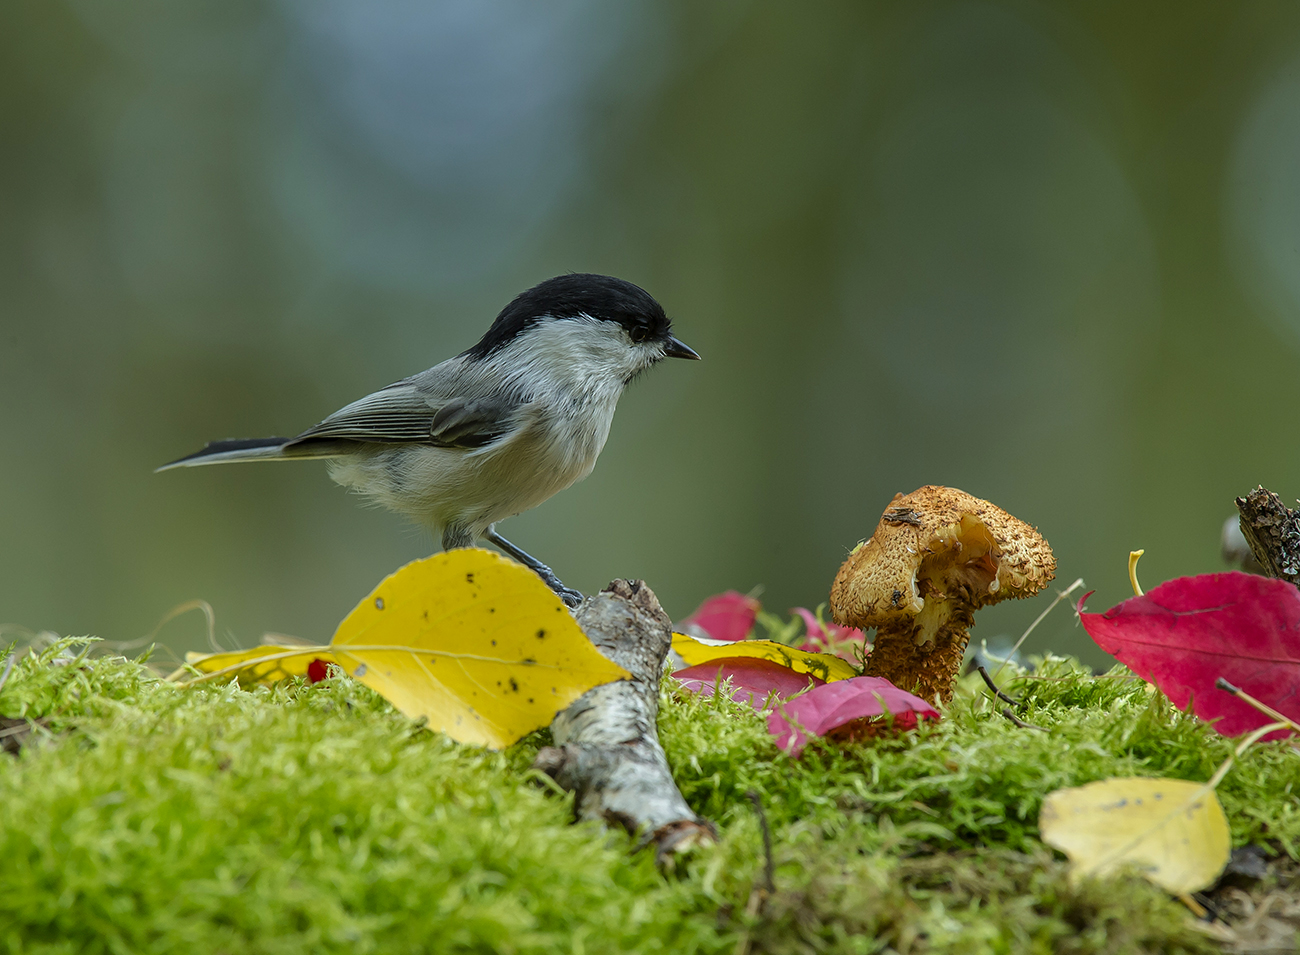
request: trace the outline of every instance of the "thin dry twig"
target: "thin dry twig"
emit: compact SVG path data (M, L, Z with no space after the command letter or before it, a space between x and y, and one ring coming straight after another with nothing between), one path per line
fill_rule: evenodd
M763 842L765 862L764 867L764 888L767 894L771 895L775 893L774 874L774 863L770 828L766 814L759 795L756 791L750 790L745 794L754 806L760 826Z
M0 730L0 738L3 738L30 731L32 724L27 721L23 722Z
M1075 590L1083 586L1084 582L1082 578L1078 578L1064 590L1058 592L1056 597L1053 601L1030 625L1024 632L993 674L995 679L1006 665L1013 658L1028 636L1057 605Z
M1210 915L1209 911L1188 893L1183 893L1175 897L1190 910L1195 917L1202 920L1206 920Z
M25 718L10 718L0 717L0 753L17 754L21 749L31 734L38 730L44 731L48 718L33 719Z
M1215 687L1230 693L1275 721L1285 723L1294 731L1300 732L1300 725L1275 709L1259 700L1232 684L1222 677L1217 677Z
M214 652L227 652L218 642L215 635L215 612L209 603L201 599L196 599L179 604L167 612L150 633L140 638L127 641L105 641L104 644L107 648L119 651L136 649L154 642L158 634L169 622L186 613L196 610L201 611L205 617L207 629L207 642Z
M1080 675L1071 675L1050 677L1032 674L1027 674L1016 678L1021 680L1045 682L1061 682L1080 679ZM1090 680L1142 681L1142 678L1132 673L1126 674L1098 674L1086 678Z
M1020 701L1013 698L1008 695L999 688L988 673L985 667L981 665L977 668L979 673L986 684L996 697L1007 703L1017 707L1021 705Z
M1000 713L1015 725L1021 728L1037 730L1043 732L1049 732L1049 730L1043 727L1028 723L1020 719L1008 707L1001 709Z

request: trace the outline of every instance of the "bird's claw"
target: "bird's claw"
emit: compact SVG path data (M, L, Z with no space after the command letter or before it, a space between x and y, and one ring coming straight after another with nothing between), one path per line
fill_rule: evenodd
M553 589L569 609L573 609L580 605L585 598L583 594L576 590L561 585Z
M548 566L540 564L532 569L551 590L557 594L567 607L572 609L581 604L585 597L580 591L566 587L554 572Z

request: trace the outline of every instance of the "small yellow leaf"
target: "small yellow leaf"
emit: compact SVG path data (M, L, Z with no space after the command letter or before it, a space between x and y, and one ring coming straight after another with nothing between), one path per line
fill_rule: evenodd
M730 657L750 657L768 660L790 668L798 672L811 674L827 682L851 678L861 675L848 662L832 654L811 653L768 640L718 641L705 641L680 633L673 633L672 649L690 666Z
M293 677L306 677L312 661L319 660L326 664L336 663L328 648L272 645L268 644L242 650L214 653L187 652L185 658L186 664L211 677L237 675L241 686L275 682ZM185 674L184 669L170 675L167 679L177 679Z
M336 659L348 673L384 696L409 718L427 717L429 726L461 742L501 748L552 722L554 716L591 688L631 676L627 671L608 660L592 645L561 601L532 571L495 553L479 549L458 549L413 562L390 575L343 620L330 644Z
M1196 892L1214 883L1230 857L1230 832L1224 812L1211 785L1180 780L1131 777L1107 779L1076 788L1058 790L1046 796L1039 816L1040 833L1045 842L1069 855L1076 876L1107 875L1124 866L1133 866L1149 880L1175 895Z

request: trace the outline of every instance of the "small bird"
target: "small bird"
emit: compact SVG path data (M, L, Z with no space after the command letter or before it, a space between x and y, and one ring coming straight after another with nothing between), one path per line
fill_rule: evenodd
M446 549L469 547L482 538L533 570L571 607L583 600L581 592L565 587L551 569L498 534L494 523L532 508L590 474L606 441L619 396L632 380L665 357L699 359L698 354L671 334L671 323L660 304L641 287L611 276L577 273L549 279L524 292L506 306L476 345L455 357L355 401L296 436L212 441L202 450L156 469L267 460L328 459L331 478L430 528Z

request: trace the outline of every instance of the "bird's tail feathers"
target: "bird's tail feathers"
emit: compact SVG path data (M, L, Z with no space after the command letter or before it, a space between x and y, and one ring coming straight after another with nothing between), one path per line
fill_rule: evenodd
M159 467L156 472L182 467L189 467L257 460L285 459L284 445L292 439L279 437L256 439L231 439L209 442L202 450ZM295 458L309 456L301 454L293 454Z

